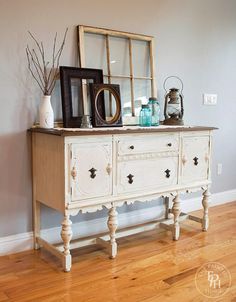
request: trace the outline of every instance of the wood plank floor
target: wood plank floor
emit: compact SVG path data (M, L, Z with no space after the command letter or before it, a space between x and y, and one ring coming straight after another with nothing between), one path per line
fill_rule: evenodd
M59 301L86 302L96 301L101 302L137 302L142 301L146 302L163 301L179 302L190 301L236 301L236 202L210 208L210 218L211 224L208 232L201 232L200 225L192 221L186 221L181 224L181 236L178 242L172 241L170 232L166 231L159 233L153 231L123 238L118 240L119 249L117 259L109 260L105 252L97 247L91 247L78 250L73 253L73 265L71 273L64 273L58 260L43 250L39 251L31 251L0 257L0 301L34 301L61 302ZM228 292L221 298L209 299L200 294L195 285L195 278L198 268L209 261L213 261L225 265L231 275L232 283ZM201 217L201 211L194 213Z

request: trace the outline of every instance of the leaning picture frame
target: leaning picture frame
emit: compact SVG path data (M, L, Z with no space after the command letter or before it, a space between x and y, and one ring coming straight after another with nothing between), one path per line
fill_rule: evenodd
M79 128L81 124L81 120L83 116L87 116L91 115L90 109L90 105L88 96L89 88L89 83L99 84L103 84L103 72L101 69L83 68L72 67L64 66L60 66L61 97L62 101L62 109L63 123L63 127L68 128ZM104 104L103 100L100 100L100 104L99 111L101 115L104 115ZM100 98L104 97L101 94ZM73 91L76 90L76 93ZM76 94L76 97L73 95Z

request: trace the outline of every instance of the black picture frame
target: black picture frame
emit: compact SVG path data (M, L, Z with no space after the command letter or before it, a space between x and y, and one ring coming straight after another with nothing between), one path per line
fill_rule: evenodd
M116 84L90 84L90 89L92 116L92 123L94 127L121 127L123 126L122 121L122 112L121 105L120 90L120 86ZM110 94L114 96L116 103L116 111L114 115L110 121L106 120L104 96L104 91L108 90ZM99 110L102 106L103 110Z
M103 84L103 72L101 69L81 68L64 66L60 66L60 79L61 89L62 109L63 123L63 127L68 128L79 128L81 124L82 115L84 114L83 100L81 97L81 104L83 109L83 113L78 116L73 116L72 92L71 85L71 79L78 79L82 88L82 79L94 80L93 81L94 84ZM99 111L101 116L104 116L105 112L103 96L101 94L99 104L100 104ZM82 96L82 90L81 93Z

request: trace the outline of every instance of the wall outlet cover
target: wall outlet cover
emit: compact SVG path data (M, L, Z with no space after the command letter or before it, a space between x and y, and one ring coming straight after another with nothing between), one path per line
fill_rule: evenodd
M217 94L203 94L203 104L206 105L216 105L217 103Z

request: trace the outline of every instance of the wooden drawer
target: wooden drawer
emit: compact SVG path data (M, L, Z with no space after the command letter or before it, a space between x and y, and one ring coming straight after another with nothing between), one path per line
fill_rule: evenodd
M117 193L120 194L129 192L129 193L133 192L142 191L146 193L149 191L154 190L158 188L170 186L177 184L177 178L178 156L175 157L157 158L145 160L135 160L123 162L118 163L117 180Z
M157 152L174 151L179 149L179 138L178 134L169 134L167 135L161 135L155 136L157 135L147 136L149 135L129 136L121 137L119 138L117 143L118 149L118 156L121 155L126 155L144 153L153 152Z

